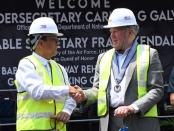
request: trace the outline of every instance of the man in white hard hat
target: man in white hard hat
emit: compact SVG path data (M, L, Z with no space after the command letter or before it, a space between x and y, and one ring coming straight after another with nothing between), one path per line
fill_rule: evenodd
M98 111L98 116L101 116L100 123L101 131L140 131L159 131L160 129L158 119L156 118L157 114L157 104L163 96L163 88L162 67L156 50L149 47L149 45L142 45L138 44L136 37L138 32L138 25L135 17L133 13L130 9L122 8L118 8L113 11L110 16L108 21L108 25L104 26L104 28L109 28L111 35L110 35L113 44L113 48L106 52L99 55L96 67L93 85L93 88L84 91L82 90L77 93L73 98L78 102L84 101L86 105L88 105L97 101Z
M41 17L34 20L31 25L29 31L29 35L31 47L33 51L32 55L26 57L20 60L16 74L16 78L15 82L17 89L17 114L16 127L17 131L29 130L40 131L38 130L47 131L57 130L62 131L66 131L66 127L65 123L70 119L70 116L73 110L76 106L76 102L68 95L72 95L77 92L75 88L69 85L68 77L66 72L64 68L53 60L51 58L57 54L57 49L59 45L59 41L57 37L64 35L59 33L56 25L52 18L46 17Z

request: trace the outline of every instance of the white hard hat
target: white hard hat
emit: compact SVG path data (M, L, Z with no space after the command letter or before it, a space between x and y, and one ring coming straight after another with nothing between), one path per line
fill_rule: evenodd
M57 26L53 19L49 17L41 17L36 19L32 22L32 23L29 30L29 34L27 35L42 34L53 34L57 36L63 36L63 34L58 32Z
M129 9L123 8L118 8L114 10L113 11L110 16L108 21L108 25L105 25L104 28L110 28L114 27L127 26L134 25L138 25L135 17L133 12Z

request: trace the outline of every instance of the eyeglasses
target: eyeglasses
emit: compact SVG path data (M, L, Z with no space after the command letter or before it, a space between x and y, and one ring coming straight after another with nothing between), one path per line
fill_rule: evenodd
M126 30L130 28L129 26L126 26L122 27L118 27L112 28L110 29L110 33L120 32L121 31Z
M53 41L57 43L59 43L59 39L56 37L47 37L47 40Z
M57 42L55 43L59 44L59 39L55 36L43 36L39 39L46 41L48 40L50 41Z

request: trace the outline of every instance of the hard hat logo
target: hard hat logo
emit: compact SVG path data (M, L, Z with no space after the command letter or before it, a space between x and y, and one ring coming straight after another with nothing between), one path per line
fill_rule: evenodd
M42 25L39 27L43 28L47 28L47 26L46 25Z
M131 20L131 17L129 16L125 16L124 19L127 20Z
M135 17L133 12L130 10L126 8L118 8L114 10L113 11L110 16L108 21L108 25L105 25L104 28L110 28L124 26L138 25Z

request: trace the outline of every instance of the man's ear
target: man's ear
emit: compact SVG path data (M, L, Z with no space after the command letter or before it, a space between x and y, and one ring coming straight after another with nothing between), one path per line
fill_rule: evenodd
M133 29L131 28L129 28L128 31L129 35L133 35L134 33Z
M40 47L44 45L44 41L41 39L39 40L38 41L38 46L40 46Z
M128 33L131 38L134 39L136 36L134 30L131 28L130 27Z

